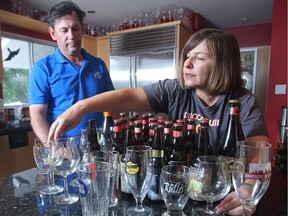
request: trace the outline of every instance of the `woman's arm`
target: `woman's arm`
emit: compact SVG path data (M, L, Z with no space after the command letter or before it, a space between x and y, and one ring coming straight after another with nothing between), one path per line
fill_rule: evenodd
M50 140L56 138L60 136L66 132L77 126L85 113L94 112L99 112L108 111L112 112L131 111L144 111L151 110L150 104L148 99L143 89L141 88L131 88L127 89L123 89L111 91L99 94L95 96L79 101L68 109L57 118L51 126L49 132L48 139Z

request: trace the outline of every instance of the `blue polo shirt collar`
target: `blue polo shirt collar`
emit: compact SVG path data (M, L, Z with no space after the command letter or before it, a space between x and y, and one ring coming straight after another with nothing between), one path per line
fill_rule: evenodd
M69 61L61 52L59 48L60 47L57 47L54 53L54 61L61 64L64 63L69 62ZM87 53L85 49L81 48L81 52L83 56L83 58L87 60L88 62L93 63L98 63L96 59L91 56L91 55Z

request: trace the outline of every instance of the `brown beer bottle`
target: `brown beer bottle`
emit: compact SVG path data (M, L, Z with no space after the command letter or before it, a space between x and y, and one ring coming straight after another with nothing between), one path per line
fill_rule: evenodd
M153 126L154 134L152 146L152 152L151 157L152 155L151 161L153 168L153 175L149 192L148 191L147 196L150 200L157 201L155 200L159 201L162 200L160 189L160 176L162 167L165 166L164 160L163 139L163 128L156 125Z
M142 121L140 120L135 120L134 123L134 144L137 145L144 145L143 134Z
M179 123L174 123L173 126L173 132L172 147L172 151L170 157L168 157L168 163L171 164L177 164L186 165L187 163L187 157L184 139L183 138L183 124Z
M197 147L196 139L195 126L195 119L193 118L188 118L186 122L186 133L184 137L186 145L187 153L187 166L193 165L192 164L192 163L196 155Z
M143 114L142 117L142 125L143 137L144 143L148 143L149 135L149 129L148 118L148 114Z
M166 165L169 160L169 157L171 153L172 149L171 150L172 144L173 135L172 137L173 130L172 128L173 124L173 121L169 120L166 120L164 123L164 128L163 143L164 153L165 163Z
M101 150L101 146L98 141L98 137L96 127L96 120L94 119L89 119L88 124L88 140L90 144L89 143L90 148L90 152Z
M237 144L238 141L241 141L245 140L242 129L240 121L240 109L241 101L239 100L230 100L229 103L229 115L228 124L224 134L220 142L218 150L218 155L224 156L227 160L229 171L231 171L235 159L238 155L238 150L239 146Z
M124 143L122 129L122 123L121 119L117 119L115 121L114 119L113 136L112 148L111 149L115 151L118 151L120 155L123 155L124 153Z

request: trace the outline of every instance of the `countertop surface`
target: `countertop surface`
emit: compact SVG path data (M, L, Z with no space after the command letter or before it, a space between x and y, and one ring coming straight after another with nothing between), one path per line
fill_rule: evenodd
M44 196L38 193L38 187L46 181L46 175L42 174L39 174L37 168L33 168L19 173L17 173L0 180L0 216L14 216L19 215L24 216L44 215L50 216L63 215L67 216L74 215L82 215L80 202L69 206L59 206L54 203L53 196ZM256 213L253 215L262 216L287 216L287 180L275 170L273 170L272 177L268 190L258 205ZM125 215L126 208L135 204L133 197L121 197L121 193L119 193L119 202L116 207L109 209L109 215ZM163 202L154 203L145 198L144 204L151 207L152 211L152 215L162 215L166 208ZM196 203L189 199L189 200L183 212L187 215L193 215L194 208L200 203ZM55 182L61 184L62 182L62 177L55 176ZM77 189L69 186L69 192L78 193Z

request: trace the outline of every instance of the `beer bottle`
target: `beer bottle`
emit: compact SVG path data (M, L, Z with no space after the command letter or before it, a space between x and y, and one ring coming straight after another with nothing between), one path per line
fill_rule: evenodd
M121 124L122 136L124 140L125 138L125 136L126 132L125 134L126 127L128 123L128 121L127 117L121 117L119 119L121 120Z
M164 128L165 119L158 119L158 126Z
M112 142L113 126L113 118L111 113L109 112L103 112L104 119L101 134L101 143L102 149L109 149Z
M224 156L227 160L227 161L230 173L231 172L235 157L239 156L238 155L238 149L237 142L245 140L242 129L240 121L240 109L241 101L239 100L229 100L229 115L228 124L223 136L220 142L218 149L218 155Z
M172 131L173 121L169 120L166 120L164 123L164 132L163 139L164 153L165 163L166 165L169 160L169 158L171 151L172 143L173 135L172 137L173 129Z
M109 133L109 135L111 135L113 130L113 118L111 112L103 112L104 119L103 124L103 132Z
M188 166L192 165L192 161L193 161L196 155L197 147L196 139L195 126L195 119L193 118L188 118L186 121L186 133L184 137L185 143L186 143L187 155L187 166Z
M155 201L156 200L162 200L161 196L160 187L160 176L162 167L165 165L164 160L163 140L163 128L156 125L155 125L153 129L154 131L154 136L152 146L152 152L151 157L152 155L151 161L153 168L153 175L149 192L147 193L147 197L151 200Z
M185 145L183 137L183 125L180 123L174 123L173 126L173 132L172 147L172 151L170 157L168 157L168 163L171 164L177 164L186 165L187 163L187 157Z
M149 138L147 144L148 145L152 147L154 136L154 127L158 125L158 123L156 122L150 122L149 125Z
M90 147L90 152L101 150L101 147L98 141L98 139L96 127L96 120L94 119L89 119L88 124L88 140L90 144L89 143Z
M197 147L197 156L196 158L200 156L207 155L213 155L213 150L210 144L209 129L209 121L207 118L203 118L200 123L200 126L198 134Z
M112 150L119 152L120 155L123 155L124 153L124 142L122 134L122 123L121 119L116 119L115 121L114 119L113 135Z
M134 123L134 141L135 145L144 145L143 135L142 122L141 120L135 120Z
M126 117L126 113L124 112L120 112L119 114L119 118Z
M144 143L148 143L149 135L149 129L148 118L148 114L143 114L142 117L142 125L143 137Z
M139 113L135 111L134 111L132 115L133 116L134 116L136 120L139 120Z
M134 143L134 128L133 124L129 124L126 126L125 133L124 148L124 153L126 153L126 149L129 145L130 146L134 145L135 141Z

